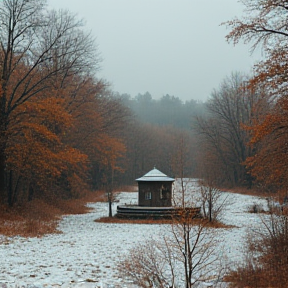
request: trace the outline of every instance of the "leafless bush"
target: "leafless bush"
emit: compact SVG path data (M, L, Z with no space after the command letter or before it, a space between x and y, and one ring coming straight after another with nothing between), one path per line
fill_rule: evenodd
M252 213L264 213L265 211L265 209L264 209L262 204L257 203L253 203L253 205L251 205L248 209L249 212Z
M182 207L182 208L194 206L197 204L197 192L195 186L195 180L190 178L179 178L174 182L173 193L172 202L175 207Z
M217 188L208 184L203 183L205 182L200 182L200 187L201 195L200 200L202 208L203 216L203 217L207 219L211 222L215 220L219 220L224 209L229 203L229 194L223 192Z
M158 243L154 240L150 240L131 250L127 257L119 266L119 270L121 274L133 280L133 282L141 287L145 288L154 287L158 287L160 288L169 287L174 281L165 275L166 269L166 265L165 258L162 254L162 250L159 247ZM172 281L171 283L168 281Z
M288 286L288 219L286 215L272 214L267 218L262 218L262 226L247 237L247 244L246 261L235 271L231 274L230 281L232 282L231 286L239 288L250 287L262 287L260 288L268 287L283 288Z
M215 230L206 228L205 224L208 221L198 221L196 226L191 218L183 217L178 217L171 226L170 231L164 236L157 240L151 240L133 249L119 267L120 273L126 276L142 288L148 288L152 287L163 288L171 287L175 288L180 287L184 287L188 288L195 287L202 282L209 281L215 284L219 282L223 275L225 270L225 266L219 257L216 250L218 246L217 245Z

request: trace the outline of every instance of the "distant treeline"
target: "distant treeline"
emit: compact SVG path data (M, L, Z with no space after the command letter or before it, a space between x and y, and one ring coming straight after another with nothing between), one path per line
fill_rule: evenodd
M191 130L191 125L194 120L195 122L195 116L199 116L205 114L205 103L201 102L202 101L191 100L183 102L180 98L167 94L161 97L159 100L153 99L152 95L148 92L143 94L139 94L133 98L127 94L118 94L117 97L121 98L123 102L127 107L131 109L135 116L139 121L143 123L147 123L160 126L171 126L177 128Z
M247 76L237 72L224 79L217 90L212 91L208 101L204 103L193 100L184 102L175 96L167 95L158 100L153 99L150 93L140 94L133 98L126 94L122 95L117 94L116 98L121 99L123 105L129 108L132 114L130 124L125 127L125 141L127 149L125 159L122 165L124 172L117 181L125 183L132 183L134 179L149 171L154 165L168 175L176 177L194 177L206 179L210 184L223 187L242 186L250 187L258 182L253 165L254 158L260 146L253 143L253 133L257 135L257 126L253 126L257 119L261 119L273 106L268 100L267 93L263 87L251 87L247 84L251 80ZM274 189L271 185L269 189Z
M149 171L155 166L168 175L176 177L183 176L188 177L197 176L196 162L197 146L197 142L192 129L198 116L204 115L206 107L205 103L193 100L183 102L179 98L167 94L158 100L154 99L150 93L146 92L145 94L139 94L133 98L127 94L116 94L116 98L121 99L122 103L131 110L130 124L126 126L125 137L127 150L125 160L123 161L124 169L124 173L119 175L118 182L123 182L128 184L135 183L134 180Z

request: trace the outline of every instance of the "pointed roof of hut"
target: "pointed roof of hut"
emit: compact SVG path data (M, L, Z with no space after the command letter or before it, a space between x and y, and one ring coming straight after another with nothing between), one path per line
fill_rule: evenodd
M172 182L176 180L173 178L168 177L168 176L160 171L154 167L154 169L153 169L140 178L136 179L136 181L163 181Z

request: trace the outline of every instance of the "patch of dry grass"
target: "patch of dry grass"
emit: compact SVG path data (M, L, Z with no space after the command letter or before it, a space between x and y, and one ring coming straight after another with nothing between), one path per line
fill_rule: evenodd
M131 219L127 218L109 217L101 217L103 218L96 219L95 222L106 223L128 224L170 224L172 223L172 220L170 219L148 219L150 218L142 219Z
M89 208L85 205L89 202L101 202L106 201L105 193L103 191L93 192L88 191L79 199L64 200L62 199L52 198L43 200L41 199L35 199L32 201L10 207L6 205L0 205L0 234L7 236L13 236L17 235L25 237L40 237L46 234L57 233L61 233L56 229L59 221L63 215L72 214L83 214L89 212Z
M138 186L136 185L132 186L134 185L125 185L127 186L122 186L116 189L115 192L138 192Z
M130 224L171 224L175 223L175 220L171 219L152 219L150 218L142 219L122 218L114 217L101 217L103 218L96 219L95 222L106 223ZM195 218L192 223L196 225L204 221L204 225L207 227L212 228L230 228L234 227L230 225L226 225L220 222L216 221L210 222L203 219Z
M240 194L253 196L266 197L269 195L267 192L262 190L258 188L249 189L244 187L235 187L233 188L219 188L221 191L235 193Z

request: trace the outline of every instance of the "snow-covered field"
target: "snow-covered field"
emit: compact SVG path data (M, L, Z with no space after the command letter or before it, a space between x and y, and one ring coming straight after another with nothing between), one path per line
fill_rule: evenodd
M0 236L0 287L36 287L40 288L47 287L81 287L126 288L135 287L131 282L121 278L118 274L116 267L120 260L132 248L140 242L144 242L152 237L163 235L169 228L167 225L121 224L114 224L96 223L95 219L108 215L108 203L91 203L88 206L94 208L89 214L65 216L58 226L62 233L50 235L40 238L30 238L14 237L7 239ZM248 209L255 203L262 203L266 205L265 200L257 197L229 193L231 201L222 218L225 224L233 225L236 227L220 230L219 236L223 244L219 255L227 256L230 265L243 259L243 240L247 229L253 229L260 222L258 214L248 213ZM113 205L114 212L117 205L127 203L137 203L137 193L123 192L118 195L119 203ZM196 186L192 189L197 190Z

